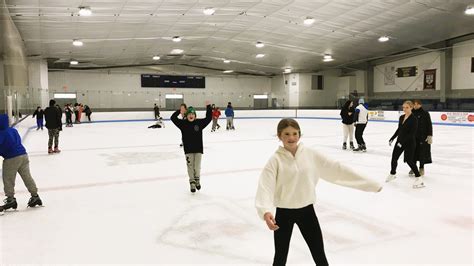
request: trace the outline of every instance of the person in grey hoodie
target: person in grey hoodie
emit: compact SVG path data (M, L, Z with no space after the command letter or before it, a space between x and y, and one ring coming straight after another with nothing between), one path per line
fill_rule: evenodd
M28 154L21 142L21 138L16 129L9 126L9 120L7 114L0 114L0 156L4 157L2 168L2 176L4 187L5 196L7 197L4 201L4 205L0 207L0 212L3 213L3 210L12 209L17 209L17 202L15 196L15 189L14 191L16 175L18 172L31 195L28 205L30 207L34 207L38 205L42 205L42 202L38 194L38 190L35 182L31 175L30 171Z

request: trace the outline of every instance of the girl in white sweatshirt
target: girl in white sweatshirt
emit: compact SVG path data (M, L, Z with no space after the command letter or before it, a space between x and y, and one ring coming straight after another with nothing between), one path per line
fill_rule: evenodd
M259 216L264 219L269 229L274 231L274 238L275 252L273 265L285 265L286 263L293 226L296 223L309 247L314 261L318 265L329 265L325 254L321 230L313 205L315 201L315 188L320 178L332 183L369 192L379 192L382 188L379 184L334 161L327 158L321 153L317 151L298 144L301 134L299 124L293 119L286 118L280 121L277 128L277 135L283 144L268 161L261 174L258 186L255 203ZM273 213L276 206L276 213L274 217Z

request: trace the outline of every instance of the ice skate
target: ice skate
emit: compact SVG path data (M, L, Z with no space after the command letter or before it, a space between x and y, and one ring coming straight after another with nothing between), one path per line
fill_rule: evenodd
M396 175L394 174L389 174L386 179L385 182L389 182L395 179L396 179Z
M347 146L346 142L344 142L342 148L344 150L348 149L347 148Z
M62 151L57 148L59 147L55 147L53 151L55 153L59 153Z
M367 150L365 144L362 144L362 152L367 152Z
M197 192L196 191L196 182L195 181L191 181L190 184L190 191L193 193Z
M355 149L354 145L352 141L350 141L350 149L353 150Z
M200 178L199 177L195 177L195 179L196 189L199 190L201 189Z
M40 195L35 195L37 196L33 196L29 199L28 203L28 207L42 206L42 201L39 196Z
M6 197L8 198L4 199L4 205L1 207L5 210L12 209L16 210L18 205L17 204L16 198L12 197Z
M424 176L425 173L424 168L420 168L419 171L420 175L423 176Z
M361 143L356 149L353 149L354 152L363 152L364 151L363 146Z
M415 177L415 175L413 171L411 169L408 174L410 177Z
M0 216L4 214L4 211L3 206L0 206Z
M48 148L48 154L53 154L54 153L52 148Z
M425 187L423 180L424 179L420 176L418 177L417 177L413 185L413 187L414 189L421 188Z

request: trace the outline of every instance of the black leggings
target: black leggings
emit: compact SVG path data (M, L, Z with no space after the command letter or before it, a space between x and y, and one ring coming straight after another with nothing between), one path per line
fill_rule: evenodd
M294 224L297 224L306 242L310 249L314 262L319 266L324 266L329 265L324 251L324 247L322 235L319 223L312 204L303 208L297 209L291 209L277 208L276 213L276 223L280 228L274 232L275 257L274 258L273 265L286 265L290 241Z
M358 145L365 145L365 143L363 137L363 133L365 129L367 124L356 124L355 137Z
M402 146L401 148L397 146L398 142L395 145L392 153L391 168L390 174L395 175L399 158L403 152L405 152L405 156L407 163L411 169L414 173L416 177L419 177L420 175L414 159L415 146L414 145L410 145Z

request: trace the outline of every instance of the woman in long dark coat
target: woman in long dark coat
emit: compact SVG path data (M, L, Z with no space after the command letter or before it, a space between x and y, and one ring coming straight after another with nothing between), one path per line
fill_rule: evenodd
M419 173L423 176L425 172L424 169L424 165L427 164L432 163L431 154L431 148L433 131L431 118L429 113L422 108L422 104L420 100L414 100L414 108L413 113L418 120L418 126L416 134L415 162L418 161L420 162ZM411 170L410 175L414 174Z
M414 173L416 177L415 183L413 184L413 188L420 188L424 187L423 180L418 170L414 156L416 145L415 139L417 128L417 118L412 114L413 104L411 101L405 101L403 104L403 108L404 114L400 117L398 127L394 135L390 138L389 142L390 146L396 137L397 139L392 153L391 166L391 170L385 182L390 182L396 178L396 171L397 165L398 160L402 153L404 153L404 159Z

